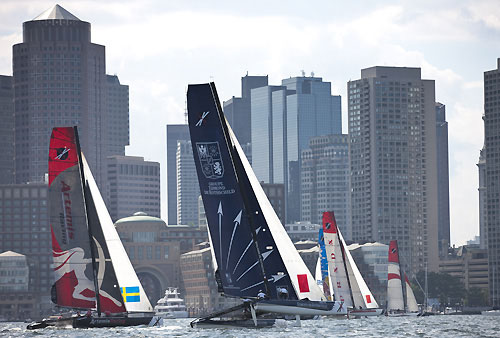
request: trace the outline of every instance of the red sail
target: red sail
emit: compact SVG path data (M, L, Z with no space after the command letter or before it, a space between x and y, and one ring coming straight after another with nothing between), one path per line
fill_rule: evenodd
M333 233L333 234L337 233L337 227L334 212L330 211L327 211L323 212L323 231L326 233Z
M49 218L52 234L52 244L55 282L52 297L54 302L61 306L76 308L95 308L95 291L92 267L92 261L83 194L75 129L71 127L53 128L50 142L49 153Z
M52 244L55 282L53 287L52 298L53 302L64 307L89 309L96 308L96 298L92 251L90 239L88 217L95 219L91 197L86 201L84 194L85 185L82 181L82 174L80 164L81 158L76 127L61 127L53 129L50 142L49 153L49 218L52 235ZM93 241L99 243L99 251L93 242L94 252L99 252L99 257L93 257L97 261L100 277L99 281L100 295L100 307L103 311L116 312L124 312L125 310L114 273L112 268L107 268L109 257L106 244L102 237L102 232L99 228L93 236ZM87 211L87 204L91 206ZM113 284L111 288L106 284Z
M399 265L399 255L397 242L396 240L392 240L391 242L390 240L388 261L394 263L398 263Z

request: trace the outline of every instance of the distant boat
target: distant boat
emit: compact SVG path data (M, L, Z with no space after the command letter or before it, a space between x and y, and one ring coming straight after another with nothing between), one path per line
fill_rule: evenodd
M481 311L481 315L488 316L500 316L500 310L489 310L485 311Z
M402 281L398 246L396 240L392 240L389 245L388 266L388 278L387 301L387 314L390 316L415 316L419 315L418 305L406 274L404 274L405 280L404 287Z
M327 301L289 237L266 196L245 155L223 114L214 84L209 84L189 85L187 94L188 120L195 163L207 220L215 270L215 276L220 292L227 296L244 300L244 303L230 310L243 310L252 315L253 326L265 326L272 325L271 321L256 317L258 313L282 314L298 316L331 315L344 315L348 312L341 306L341 302ZM244 322L213 320L227 314L226 310L192 321L191 326L230 325L248 325Z
M28 325L28 329L42 328L47 326L80 327L109 327L142 325L150 323L154 314L153 309L135 272L113 224L89 167L80 149L77 127L62 127L53 129L50 141L49 156L49 218L52 236L52 250L54 265L54 276L55 282L52 288L52 301L60 307L78 310L76 314L53 316L36 323ZM87 311L82 315L78 311Z
M382 314L383 309L379 308L378 304L363 278L346 245L342 235L336 223L334 212L323 212L323 231L330 281L332 287L335 300L340 301L346 306L350 315L359 316L377 316Z
M185 305L184 300L181 298L177 288L168 287L165 292L165 296L158 301L155 307L155 315L161 317L165 319L180 318L188 318L188 312Z

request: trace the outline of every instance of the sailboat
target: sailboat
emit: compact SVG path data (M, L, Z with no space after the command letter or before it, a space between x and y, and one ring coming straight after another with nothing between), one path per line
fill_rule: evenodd
M333 300L333 290L332 285L330 281L328 264L324 239L324 233L322 228L320 228L319 231L318 243L319 249L318 262L317 260L316 270L315 274L317 283L322 289L325 295L328 300Z
M387 314L390 316L417 316L419 313L418 305L406 274L404 274L405 281L403 286L401 275L398 244L396 240L392 240L389 245L388 264L388 278L387 301Z
M362 316L374 316L381 315L383 311L379 306L368 287L354 261L347 247L343 237L336 223L334 212L323 212L323 232L330 279L335 299L342 301L348 309L349 315Z
M45 319L38 323L29 324L28 329L42 328L48 326L85 327L108 327L141 325L150 323L155 313L135 272L113 224L89 167L80 149L77 127L61 127L53 129L50 141L49 156L49 218L52 236L52 247L55 283L52 288L52 302L61 307L78 310L77 314L69 317L59 316ZM78 313L86 311L84 315Z
M252 314L253 326L259 326L258 312L275 313L299 316L304 315L345 315L347 312L340 302L327 301L293 244L267 198L243 151L223 114L214 83L189 85L187 95L188 121L195 163L207 220L214 262L215 274L219 289L224 296L247 299L242 305ZM222 317L222 313L217 313L192 321L191 326L225 325L221 320L213 321L216 316Z

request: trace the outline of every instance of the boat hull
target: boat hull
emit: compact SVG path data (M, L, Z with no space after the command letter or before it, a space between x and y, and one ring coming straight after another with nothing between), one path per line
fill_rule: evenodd
M112 327L120 327L144 325L148 325L154 317L153 316L135 317L127 317L123 316L111 317L89 317L85 316L65 318L50 319L45 319L40 322L33 323L28 325L27 328L31 330L35 329L39 329L47 327L74 328L89 328Z
M196 328L257 328L270 327L274 326L276 319L262 319L258 318L257 321L257 326L252 319L245 319L223 320L225 319L217 320L209 319L199 320L191 322L191 327Z
M347 315L347 309L344 307L342 302L324 301L289 300L262 300L254 304L256 311L294 315L299 315L312 316L316 315L339 316Z
M348 311L350 316L365 316L363 317L372 316L379 316L383 314L384 313L384 309L378 308L374 308L370 309L351 309Z

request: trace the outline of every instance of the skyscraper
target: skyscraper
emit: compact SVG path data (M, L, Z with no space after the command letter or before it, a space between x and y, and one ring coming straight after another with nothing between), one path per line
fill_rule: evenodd
M285 193L287 197L286 208L287 223L300 220L300 154L302 150L308 148L310 137L341 133L341 105L340 96L331 96L331 84L317 77L309 77L302 76L282 80L282 86L266 86L251 90L251 114L252 166L259 180L268 183L285 183Z
M13 183L14 165L14 112L12 78L11 76L0 76L0 136L0 184L9 184Z
M350 191L349 180L350 176L348 152L348 135L344 134L338 134L315 137L310 139L309 148L303 150L301 154L301 220L310 222L316 224L322 224L322 215L324 211L334 211L337 223L347 241L351 239L350 210Z
M188 125L166 125L167 149L167 193L168 215L168 224L177 224L177 174L176 163L177 143L179 140L186 141L190 140Z
M23 23L23 42L13 46L13 76L15 115L15 183L34 182L43 182L47 171L47 151L51 129L55 126L78 125L82 149L96 178L101 187L105 179L106 168L105 163L106 157L110 155L108 145L114 134L109 132L110 112L105 60L105 46L91 43L90 23L81 20L58 5L29 21ZM110 110L115 115L115 108Z
M361 79L348 82L348 105L350 148L352 230L353 240L359 242L367 240L387 243L391 240L398 240L401 262L411 275L423 269L427 263L431 271L437 271L438 251L438 212L436 123L435 90L434 80L421 80L421 68L391 67L373 67L361 70Z
M437 208L438 216L438 233L439 255L442 256L447 254L450 243L450 223L449 200L449 176L448 153L448 125L446 118L445 105L438 102L436 104L436 134L437 156L437 162L438 204Z
M196 171L191 143L191 141L186 141L180 140L177 142L176 165L177 189L177 224L195 226L199 224L198 201L200 194L198 179Z
M108 154L117 155L125 155L125 146L129 145L129 85L122 85L116 75L107 75L107 96L108 108L109 110L107 114L108 118L108 129L107 131L108 139L107 143L108 147Z
M256 88L263 87L268 85L268 76L251 76L247 75L241 78L242 88L242 92L241 97L233 97L223 103L224 113L240 144L245 145L251 142L251 90Z
M160 217L160 164L157 162L145 161L143 157L114 155L107 158L108 166L109 198L108 210L113 221L130 216L137 212L144 212L153 217Z
M500 194L500 163L498 159L500 156L500 65L500 57L497 61L497 69L484 72L484 114L485 142L484 147L486 175L485 174L486 191L485 206L487 237L487 242L489 273L489 280L490 300L492 306L500 306L500 206L499 202Z

